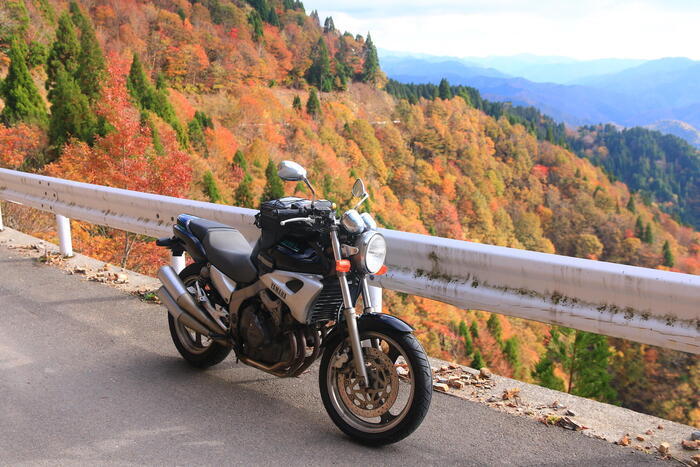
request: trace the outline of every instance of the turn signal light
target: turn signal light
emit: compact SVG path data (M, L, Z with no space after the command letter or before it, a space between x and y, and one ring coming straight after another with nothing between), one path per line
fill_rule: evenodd
M336 271L339 272L350 272L351 268L351 264L349 260L345 259L340 260L336 261Z
M382 265L380 269L374 274L377 275L383 275L387 273L388 269L386 265Z

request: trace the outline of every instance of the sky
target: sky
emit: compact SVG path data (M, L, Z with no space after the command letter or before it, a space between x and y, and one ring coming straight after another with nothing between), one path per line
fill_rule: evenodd
M379 48L387 50L456 57L479 56L501 56L525 53L549 56L565 56L579 59L622 58L648 59L682 56L700 60L700 0L422 0L303 0L307 11L318 10L322 23L326 16L332 16L337 29L363 34L370 32L375 43Z

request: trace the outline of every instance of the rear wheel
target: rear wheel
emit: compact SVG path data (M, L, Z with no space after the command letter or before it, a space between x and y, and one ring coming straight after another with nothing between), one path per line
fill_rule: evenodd
M214 341L208 337L204 336L176 321L170 313L168 313L168 320L171 336L174 344L178 351L185 360L192 365L199 368L206 368L217 364L224 360L230 352L231 348ZM200 275L202 264L196 263L185 268L179 275L181 279L187 288L192 287L198 280L201 287L206 291L208 287Z
M431 369L424 350L412 334L395 331L368 331L361 332L363 353L370 383L368 388L361 387L356 372L348 339L327 346L321 362L319 382L323 403L331 419L342 431L363 444L382 445L394 443L410 435L421 423L427 413L432 395Z

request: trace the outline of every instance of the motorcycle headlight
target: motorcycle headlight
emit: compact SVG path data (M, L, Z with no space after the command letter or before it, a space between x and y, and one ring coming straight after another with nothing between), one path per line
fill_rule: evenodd
M374 274L378 272L384 264L386 256L386 241L382 234L374 231L367 231L358 240L356 246L359 250L356 262L360 269L369 274Z
M352 234L356 234L361 233L366 229L365 223L363 219L358 212L354 209L350 209L344 213L341 219L341 223L348 233Z

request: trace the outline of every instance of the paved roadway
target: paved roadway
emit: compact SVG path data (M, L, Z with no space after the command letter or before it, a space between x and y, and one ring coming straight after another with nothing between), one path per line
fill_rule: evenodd
M209 372L191 369L178 357L168 333L164 310L104 285L89 282L30 260L0 246L0 465L131 465L135 464L348 465L424 465L428 464L491 465L644 465L664 461L575 433L495 411L481 405L437 393L428 417L418 431L399 444L379 449L361 447L342 435L326 415L317 392L316 371L296 379L280 380L229 359Z

